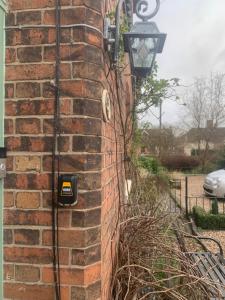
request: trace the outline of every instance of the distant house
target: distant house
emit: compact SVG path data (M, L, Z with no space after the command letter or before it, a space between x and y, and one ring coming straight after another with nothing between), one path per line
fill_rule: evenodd
M213 127L212 123L208 121L207 123L207 127L203 128L194 128L190 129L187 133L180 137L178 141L179 147L184 149L183 150L184 154L189 155L196 155L200 154L201 151L205 151L206 149L209 151L214 151L219 150L223 148L225 144L225 127Z
M161 128L163 129L155 128L150 128L152 129L147 129L143 130L142 137L142 141L141 154L156 156L163 155L174 154L176 151L176 139L171 128Z

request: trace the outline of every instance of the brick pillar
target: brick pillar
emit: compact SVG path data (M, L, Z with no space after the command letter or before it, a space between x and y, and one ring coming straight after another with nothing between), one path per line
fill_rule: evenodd
M79 178L79 190L78 203L75 207L59 209L59 236L62 292L62 300L109 300L112 266L117 235L116 226L118 218L119 196L123 197L123 142L121 138L120 115L118 105L114 71L110 71L107 79L106 75L109 69L109 59L103 48L103 18L105 14L103 10L103 0L62 0L62 25L85 24L78 27L70 27L62 29L61 46L61 76L60 83L61 99L61 133L59 148L61 153L60 168L61 173L76 173ZM54 90L50 82L55 79L55 28L40 26L45 25L55 25L55 0L10 0L10 13L7 17L6 48L6 67L5 134L8 151L8 174L5 183L5 210L4 214L5 230L5 247L4 251L5 269L5 282L4 286L5 298L23 300L33 299L54 300L52 263L51 218L51 171L52 131L54 104ZM103 89L108 89L112 103L113 119L108 123L103 122L101 97ZM125 100L122 104L123 116L126 110ZM33 24L40 28L32 28ZM22 28L29 25L31 28ZM121 187L117 189L120 181Z

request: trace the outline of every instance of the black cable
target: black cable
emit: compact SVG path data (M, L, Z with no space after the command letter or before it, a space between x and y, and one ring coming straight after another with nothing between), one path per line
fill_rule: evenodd
M52 186L51 184L52 192L52 239L53 261L53 272L54 276L55 292L56 300L61 300L60 274L59 248L58 214L58 209L56 195L56 188L55 184L56 176L56 165L57 155L57 149L59 128L60 114L60 91L59 87L60 79L60 34L61 36L60 15L61 9L60 0L55 0L55 6L56 28L56 56L55 79L55 96L54 111L53 134L52 160ZM59 166L58 171L59 173Z
M58 134L56 138L57 138L58 152L57 162L58 168L58 177L59 179L60 166L60 162L59 141L61 133L60 124L60 70L61 58L60 54L61 32L61 0L56 0L56 83L55 81L57 89L56 99L57 109L56 113L57 117L56 119L57 131ZM56 211L56 242L57 258L58 280L58 282L59 300L61 299L61 288L60 267L59 246L59 219L58 206L57 204Z

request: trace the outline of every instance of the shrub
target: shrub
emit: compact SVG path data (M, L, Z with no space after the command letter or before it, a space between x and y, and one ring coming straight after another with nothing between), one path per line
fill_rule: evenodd
M205 229L216 230L225 229L225 215L223 214L218 214L206 213L204 209L200 207L196 206L193 209L193 216L197 227L202 227L200 228Z
M157 174L158 173L160 169L160 165L158 161L154 158L147 156L141 156L139 159L139 164L142 168L146 169L149 173Z
M174 156L170 156L162 158L161 162L163 166L170 170L176 170L181 171L190 170L199 166L199 161L195 158L190 156L182 155L172 155Z
M217 199L213 199L212 204L212 214L217 215L218 215L219 211L218 206L218 200Z

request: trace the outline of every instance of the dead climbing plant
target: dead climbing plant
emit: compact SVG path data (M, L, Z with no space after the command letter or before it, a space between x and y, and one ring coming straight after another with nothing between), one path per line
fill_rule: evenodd
M140 299L157 300L155 299L203 300L210 299L209 290L216 290L210 281L205 278L200 277L196 268L186 257L179 247L176 238L172 229L177 220L177 217L168 213L167 200L167 193L162 189L158 189L154 177L143 178L136 176L136 181L127 203L124 207L119 227L120 234L117 258L114 268L112 287L112 299L117 300L132 300Z

